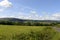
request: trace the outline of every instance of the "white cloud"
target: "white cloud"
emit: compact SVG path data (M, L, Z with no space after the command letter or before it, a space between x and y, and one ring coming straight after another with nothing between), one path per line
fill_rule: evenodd
M32 20L30 19L37 20L60 20L60 13L54 13L50 15L47 14L42 16L43 15L38 15L38 13L36 11L32 13L30 12L27 16L27 14L23 12L19 12L18 14L7 16L1 16L4 17L13 17L23 19L28 19ZM35 14L34 15L34 13L35 13Z
M60 13L54 13L50 15L47 14L41 17L42 18L44 19L42 20L60 20Z
M4 0L0 2L0 6L3 7L7 7L5 8L10 7L12 6L12 3L7 0Z
M60 20L60 13L54 13L50 15L46 14L45 16L37 15L39 14L35 11L33 12L32 12L28 15L20 15L19 17L23 19L28 19L39 20Z
M52 14L52 17L56 19L56 20L60 20L60 13L54 13L56 14Z
M60 13L56 13L51 16L57 17L60 17Z
M12 5L12 3L7 0L4 0L0 2L0 12L2 12L6 9L11 7Z
M18 14L7 16L9 17L13 17L23 19L29 19L32 20L30 19L37 20L60 20L60 13L53 13L50 15L47 14L43 15L38 14L36 11L30 11L28 14L23 12L19 12Z
M30 13L26 14L22 12L19 12L16 17L22 19L30 19L37 20L41 19L41 15L40 17L36 11L30 11Z

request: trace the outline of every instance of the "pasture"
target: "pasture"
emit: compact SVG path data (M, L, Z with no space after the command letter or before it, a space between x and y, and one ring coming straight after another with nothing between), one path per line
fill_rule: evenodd
M51 40L60 40L60 33L55 31L55 29L52 29L51 31L49 27L48 31L46 29L44 30L44 28L47 28L45 26L16 26L16 25L0 25L0 40L40 40L40 38L38 38L36 34L39 34L39 35L42 36L40 35L40 31L42 34L43 35L43 33L46 33L44 34L45 36L43 36L42 38L46 36L45 34L47 34L47 36L52 37L53 36L53 38ZM26 36L29 35L30 32L32 36L34 36L33 38L29 36ZM43 40L48 40L47 38L43 39ZM51 33L51 36L50 35L49 33ZM26 35L26 34L28 34ZM27 37L25 38L25 37ZM49 39L50 40L50 38ZM35 33L34 32L35 32ZM48 33L48 34L47 33ZM25 35L25 36L24 35ZM36 35L36 36L35 36ZM42 39L41 40L42 40Z

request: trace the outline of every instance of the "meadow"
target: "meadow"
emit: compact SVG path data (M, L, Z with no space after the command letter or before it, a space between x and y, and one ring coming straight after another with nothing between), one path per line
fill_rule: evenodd
M22 26L10 25L0 25L0 40L60 40L60 33L58 32L54 29L50 27L42 26Z

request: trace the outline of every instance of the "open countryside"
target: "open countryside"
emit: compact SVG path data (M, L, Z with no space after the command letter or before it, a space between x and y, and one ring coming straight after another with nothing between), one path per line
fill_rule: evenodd
M60 0L0 0L0 40L60 40Z

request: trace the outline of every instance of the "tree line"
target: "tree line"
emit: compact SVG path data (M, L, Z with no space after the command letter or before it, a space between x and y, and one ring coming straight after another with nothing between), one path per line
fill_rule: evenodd
M27 21L22 22L16 21L0 21L0 24L3 25L16 25L27 26L53 26L59 24L56 22L50 22L52 23L48 22L39 22Z

